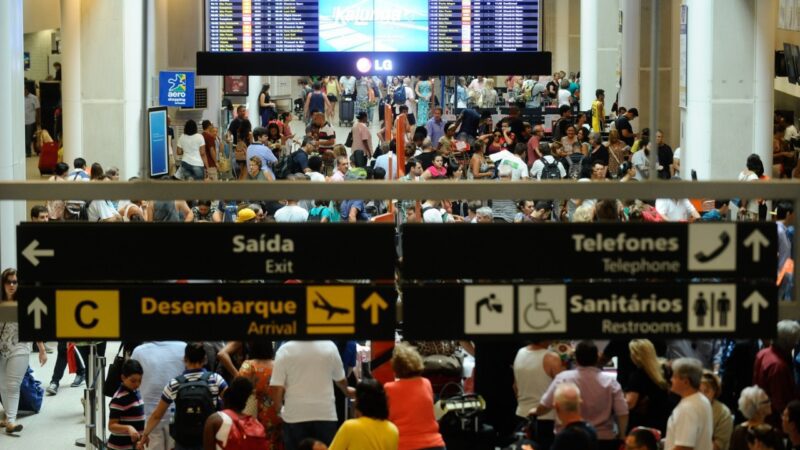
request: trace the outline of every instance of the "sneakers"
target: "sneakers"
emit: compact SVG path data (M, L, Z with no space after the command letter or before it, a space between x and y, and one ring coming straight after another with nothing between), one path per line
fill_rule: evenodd
M47 394L53 396L57 394L59 387L60 386L56 383L52 381L46 389Z
M76 375L75 379L74 380L71 384L70 386L73 387L78 387L82 385L84 383L85 379L84 375Z

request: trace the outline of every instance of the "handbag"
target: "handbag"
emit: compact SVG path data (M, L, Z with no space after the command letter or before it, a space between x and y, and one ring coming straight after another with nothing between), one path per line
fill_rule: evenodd
M463 365L461 360L454 354L444 354L446 349L444 344L440 350L438 343L433 342L435 353L423 357L423 375L440 375L450 377L461 377L463 370Z
M231 168L230 153L229 149L230 144L226 142L222 144L222 150L218 150L217 167L219 172L224 173L231 172Z
M43 389L40 382L34 378L32 369L28 367L20 385L20 395L18 407L18 411L23 411L36 413L40 412L44 394L44 387ZM3 399L0 397L0 403L3 403Z
M247 146L244 141L240 140L237 144L234 152L235 158L237 162L246 162Z
M112 363L108 368L107 374L103 388L103 394L107 397L113 397L121 385L121 381L122 367L126 359L124 353L124 346L120 344L120 348Z

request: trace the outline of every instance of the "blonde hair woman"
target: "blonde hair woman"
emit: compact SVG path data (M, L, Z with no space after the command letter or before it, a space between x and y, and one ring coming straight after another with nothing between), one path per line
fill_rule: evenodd
M728 407L722 403L717 398L721 390L721 382L718 376L708 370L704 370L701 380L700 387L701 393L706 396L711 403L713 416L713 450L728 450L733 429L733 417Z
M654 345L647 339L634 339L629 344L630 356L635 368L630 377L628 384L628 391L625 396L630 412L629 426L632 429L638 426L643 426L658 429L664 434L666 430L667 420L672 409L676 402L671 402L669 398L669 386L665 373L664 362L657 356Z
M385 384L385 390L389 407L389 420L396 425L399 431L399 443L398 450L444 449L445 444L439 431L439 427L433 413L433 390L429 380L421 376L424 368L423 359L414 347L406 343L398 343L394 349L391 364L398 380Z

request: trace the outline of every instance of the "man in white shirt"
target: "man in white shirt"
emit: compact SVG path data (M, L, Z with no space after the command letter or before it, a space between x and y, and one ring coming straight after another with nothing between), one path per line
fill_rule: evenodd
M375 161L375 169L379 168L383 168L386 174L386 180L393 180L397 178L398 166L397 168L398 161L394 149L390 149L390 150L377 157ZM391 169L390 171L389 163L391 160Z
M668 420L665 444L665 450L712 450L713 420L712 408L707 398L699 391L703 368L699 360L692 358L679 358L672 362L673 374L671 380L671 390L681 397L681 401L672 412Z
M514 153L507 150L502 150L493 154L489 158L496 163L500 161L499 167L508 166L511 170L511 181L517 181L529 178L528 167L521 157L527 150L527 146L524 144L517 144L514 148Z
M560 86L558 93L558 105L560 106L564 105L571 106L571 101L572 95L569 89L570 84L568 80L562 80Z
M287 341L277 350L270 385L273 389L271 395L274 405L283 405L281 416L283 420L283 437L286 450L296 450L301 440L311 437L330 445L337 430L337 418L332 381L348 396L354 396L353 388L348 388L342 361L336 346L332 341Z
M185 351L186 343L179 341L159 341L157 342L147 342L136 347L131 355L132 359L139 361L144 371L139 390L143 401L146 418L150 416L158 404L165 386L169 384L170 380L182 374L184 367L183 359ZM167 412L161 420L158 426L151 432L148 450L168 450L174 448L174 442L169 433L169 425L171 413Z
M276 222L281 223L295 223L306 222L309 214L307 210L299 206L297 200L287 200L287 204L276 211L274 217Z
M355 93L356 77L352 76L342 76L339 81L339 85L340 91L342 95L353 96Z
M659 214L666 220L672 222L692 222L701 218L696 209L688 199L678 199L668 198L666 199L657 199L655 206Z
M26 157L32 156L31 148L33 136L36 130L41 127L41 122L40 103L38 97L30 92L29 92L27 84L24 89L25 101L24 99L25 113L25 151Z
M565 167L552 155L552 151L548 143L541 143L539 149L543 157L538 159L531 165L530 174L531 178L538 180L542 180L542 175L546 166L553 166L557 168L560 174L561 179L565 178L567 174Z

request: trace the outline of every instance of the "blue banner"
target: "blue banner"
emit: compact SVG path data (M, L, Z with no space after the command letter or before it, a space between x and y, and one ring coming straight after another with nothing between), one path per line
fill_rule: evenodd
M148 110L148 135L150 159L150 177L157 177L169 174L169 154L167 124L167 109L163 107L160 108L152 108Z
M159 104L162 106L192 108L194 107L195 86L195 76L194 72L179 71L161 71L159 77Z

